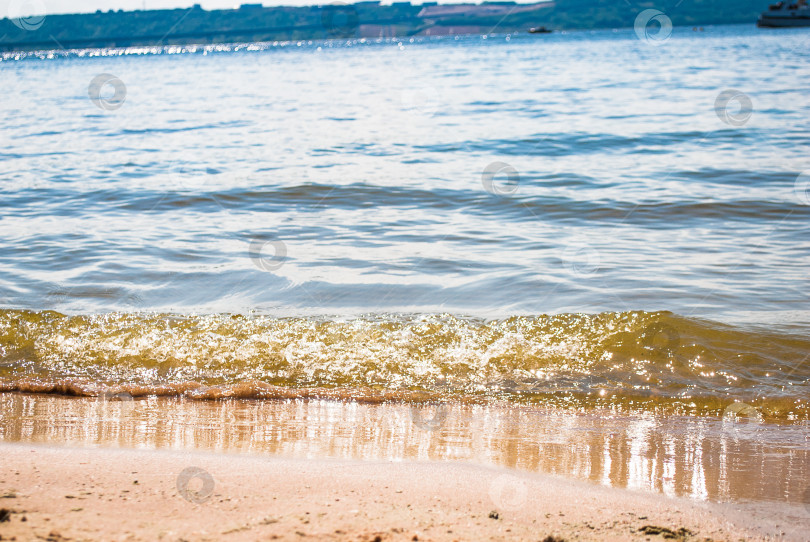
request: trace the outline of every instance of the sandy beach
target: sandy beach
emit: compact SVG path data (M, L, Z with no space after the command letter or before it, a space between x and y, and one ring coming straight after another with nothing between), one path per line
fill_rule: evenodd
M22 444L1 444L4 469L0 481L1 504L9 520L0 523L2 540L299 540L666 540L800 540L810 523L807 516L802 524L772 510L706 505L653 494L604 487L553 477L455 463L381 462L291 459L224 454L34 446Z
M743 541L810 542L810 167L809 162L810 6L731 2L508 2L473 4L362 2L344 5L220 0L9 0L0 9L0 127L5 140L0 160L0 542L317 540L352 541Z

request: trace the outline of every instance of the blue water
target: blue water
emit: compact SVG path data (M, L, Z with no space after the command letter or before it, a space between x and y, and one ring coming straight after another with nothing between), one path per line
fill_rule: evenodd
M435 38L6 54L0 63L0 305L4 307L96 313L110 311L240 312L255 310L274 315L447 312L488 317L521 314L667 309L684 316L775 327L808 326L809 200L808 117L810 110L810 30L765 31L749 26L725 26L698 32L679 27L660 47L641 41L632 30ZM112 74L124 84L126 100L117 103L106 86L99 107L88 97L88 86L98 74ZM727 111L736 124L724 122L714 109L718 94L731 88L751 101L750 117L737 101ZM487 189L481 173L498 161L505 167Z

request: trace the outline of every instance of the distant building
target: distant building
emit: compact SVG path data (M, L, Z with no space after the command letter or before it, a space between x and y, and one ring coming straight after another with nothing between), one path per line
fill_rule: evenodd
M240 5L239 10L242 11L253 11L262 10L264 6L260 3L252 3L250 4L244 4Z
M548 1L532 4L517 4L504 2L479 4L453 4L435 5L422 4L423 8L419 13L418 17L430 19L437 19L445 17L470 16L484 17L485 16L503 16L553 7L555 1Z

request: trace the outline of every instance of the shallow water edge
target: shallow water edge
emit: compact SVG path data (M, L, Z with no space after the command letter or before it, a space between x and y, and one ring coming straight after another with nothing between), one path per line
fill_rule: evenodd
M3 392L0 396L0 440L68 446L115 447L206 451L305 458L330 458L399 461L456 461L565 476L611 487L637 489L711 502L747 501L805 504L810 515L810 434L806 425L781 425L684 416L622 415L606 412L579 412L515 405L445 405L367 404L321 400L238 400L196 401L181 397L144 397L126 401Z
M68 316L52 311L0 310L0 390L85 396L126 393L132 396L179 395L200 399L336 399L371 403L445 401L472 404L513 403L575 409L603 409L654 414L731 415L793 424L810 418L807 399L810 394L810 343L804 334L769 328L741 327L663 312L636 311L583 314L516 316L496 321L442 314L375 314L354 318L297 317L293 318L232 314L193 315L149 313L110 313Z

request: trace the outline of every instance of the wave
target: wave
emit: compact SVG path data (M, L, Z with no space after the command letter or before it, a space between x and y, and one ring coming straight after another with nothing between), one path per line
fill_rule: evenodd
M807 419L810 393L810 341L802 335L776 333L766 329L734 327L666 312L636 312L518 316L492 321L441 314L403 315L370 315L360 318L281 318L251 314L180 315L174 314L116 313L69 316L51 311L1 310L0 315L0 391L92 396L101 394L182 395L199 399L241 398L284 399L324 398L368 402L420 402L451 401L480 403L503 401L582 409L599 408L719 415L737 402L749 404L768 419Z
M69 216L81 213L168 212L187 210L202 214L216 214L224 209L260 212L313 211L324 208L354 210L394 208L412 210L417 213L440 212L464 212L483 219L496 216L504 220L524 220L538 218L576 224L586 221L603 221L669 228L698 224L717 219L760 224L767 220L790 223L802 223L810 219L810 206L793 199L793 189L767 194L705 198L699 195L686 197L682 194L659 195L659 199L619 199L607 197L609 189L584 176L572 174L556 174L545 177L525 174L521 179L520 192L511 198L494 198L477 184L465 189L441 188L423 189L354 184L342 186L303 184L292 186L254 186L223 189L212 184L165 186L158 190L141 187L133 191L112 190L78 191L61 187L50 188L51 210ZM8 193L8 198L16 207L13 215L30 216L41 203L41 187L29 187ZM601 196L596 199L584 199L580 194L561 187L565 185L591 190ZM770 176L764 173L759 176L781 182L791 175ZM648 189L639 184L638 192ZM730 182L725 175L720 182Z

